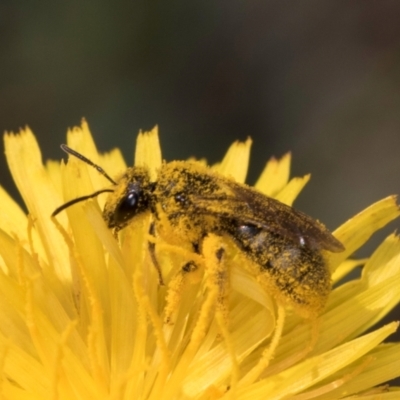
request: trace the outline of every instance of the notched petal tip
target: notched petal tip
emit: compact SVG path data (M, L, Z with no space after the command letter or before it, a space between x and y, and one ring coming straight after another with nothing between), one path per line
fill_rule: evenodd
M235 141L229 148L221 163L213 167L217 172L227 176L231 177L238 182L243 183L245 182L248 170L250 155L250 151L252 143L251 138L248 138L245 142Z
M134 165L137 166L147 166L150 170L151 179L156 179L156 171L161 167L162 163L162 156L158 133L158 126L156 125L151 131L147 132L139 132L136 143L136 147L134 159L135 160Z
M268 161L264 169L256 183L255 187L265 195L273 197L287 185L289 178L290 174L291 158L291 153L289 152L284 154L280 159L273 157Z
M93 162L98 163L98 152L95 143L91 134L89 126L87 122L83 119L80 126L76 126L72 128L67 130L67 143L69 147L82 154Z
M289 182L275 197L278 200L286 204L291 206L296 198L306 185L309 181L311 177L311 174L304 175L306 176L292 178Z

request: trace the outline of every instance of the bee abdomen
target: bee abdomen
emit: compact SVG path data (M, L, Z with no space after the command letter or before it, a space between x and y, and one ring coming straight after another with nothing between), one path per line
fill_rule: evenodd
M230 232L238 246L248 258L258 265L260 273L260 280L266 284L269 290L273 291L275 296L297 308L305 316L316 314L323 308L330 290L330 272L321 253L305 245L302 246L294 243L290 240L253 225L238 224L234 229L232 223Z

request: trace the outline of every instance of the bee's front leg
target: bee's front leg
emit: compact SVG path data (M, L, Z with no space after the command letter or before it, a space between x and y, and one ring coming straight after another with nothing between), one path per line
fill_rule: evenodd
M192 260L185 263L175 274L168 283L168 286L166 300L166 305L164 311L164 323L172 325L176 319L184 292L188 286L192 286L200 281L202 276L203 268L200 268L199 264Z
M183 262L179 268L173 272L169 272L166 277L166 283L167 287L166 296L166 301L164 309L164 321L166 324L173 325L177 317L177 312L179 311L181 302L187 288L192 288L202 280L204 270L203 265L203 258L200 253L198 242L186 243L186 246L181 246L158 240L158 232L157 227L153 221L148 232L150 236L148 246L151 259L159 274L160 280L160 284L164 284L164 281L161 274L161 269L156 256L156 243L157 245L157 253L166 255L171 254L171 262L176 265L177 261L175 258L181 260L189 260ZM189 298L192 296L189 292Z
M225 249L222 242L221 237L211 234L204 239L202 247L206 272L205 283L208 288L208 295L211 299L211 303L215 303L215 312L208 316L211 322L214 317L219 329L219 333L225 344L232 363L232 375L230 384L231 390L235 387L239 379L239 365L235 348L232 337L229 331L229 301L230 283L229 268L226 261ZM206 315L202 316L206 319Z
M156 269L158 276L160 286L164 286L164 282L160 265L159 264L155 253L155 249L156 245L155 241L150 241L149 239L148 244L148 248L149 252L152 262ZM149 231L149 235L155 238L156 236L156 232L154 220L150 225Z
M203 240L202 251L204 258L205 268L206 274L205 283L209 290L211 296L215 296L216 306L217 311L223 318L226 324L228 319L228 306L230 282L229 275L229 270L225 261L225 250L221 242L221 238L215 235L209 235Z

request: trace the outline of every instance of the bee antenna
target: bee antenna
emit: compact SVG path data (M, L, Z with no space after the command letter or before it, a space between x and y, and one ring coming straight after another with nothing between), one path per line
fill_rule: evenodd
M107 192L112 192L115 190L109 189L104 189L97 191L89 195L79 197L71 200L67 202L55 209L51 216L54 217L62 211L67 208L79 202L95 197L102 193Z
M116 185L117 183L104 171L105 170L81 154L72 149L66 145L65 144L61 144L61 149L68 154L72 155L76 157L82 161L93 167L101 174L113 184Z

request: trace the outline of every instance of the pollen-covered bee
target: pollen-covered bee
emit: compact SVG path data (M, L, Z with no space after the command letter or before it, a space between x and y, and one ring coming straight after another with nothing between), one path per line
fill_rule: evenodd
M272 198L266 196L250 187L223 176L199 164L180 161L165 163L159 168L156 180L151 180L149 170L144 167L129 167L117 182L110 178L103 169L65 145L61 145L64 151L80 159L95 168L111 182L113 186L70 201L55 210L52 216L76 203L96 196L104 192L111 192L104 207L103 217L108 227L117 232L134 221L137 216L143 213L151 213L154 221L150 230L151 234L166 241L190 243L193 252L201 254L203 241L208 234L230 237L242 253L256 265L270 293L280 302L291 305L303 316L308 317L318 314L323 307L330 291L330 273L325 257L325 252L340 252L344 250L343 245L330 233L324 225L305 214ZM154 264L159 268L155 255L155 243L148 243ZM172 231L174 238L169 237ZM163 275L159 272L161 281Z

